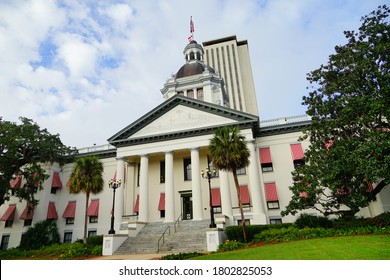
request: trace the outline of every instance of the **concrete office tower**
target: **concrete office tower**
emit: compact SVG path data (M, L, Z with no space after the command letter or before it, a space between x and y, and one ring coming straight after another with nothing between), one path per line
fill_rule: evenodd
M236 35L224 38L203 42L203 48L205 52L204 60L206 64L211 66L220 76L224 81L225 90L229 98L229 104L230 108L238 110L258 116L259 115L252 71L249 53L248 43L246 40L242 41L237 41Z

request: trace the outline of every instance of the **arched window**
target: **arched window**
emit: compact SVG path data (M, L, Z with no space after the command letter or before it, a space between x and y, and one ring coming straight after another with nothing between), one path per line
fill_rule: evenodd
M196 58L197 60L201 60L201 55L198 51L196 54Z
M191 52L190 55L190 60L194 60L195 59L195 55L194 52Z

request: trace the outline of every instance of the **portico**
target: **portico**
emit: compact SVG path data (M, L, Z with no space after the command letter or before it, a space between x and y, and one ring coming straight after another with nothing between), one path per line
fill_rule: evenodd
M111 145L117 146L117 174L121 174L119 170L126 170L122 179L127 189L122 195L122 203L116 207L122 214L117 216L138 214L137 221L142 222L154 222L159 221L174 222L177 218L199 220L209 219L209 197L207 181L201 179L201 169L208 167L208 145L213 136L213 129L221 125L237 125L241 127L241 133L246 137L251 155L251 163L244 174L239 178L240 184L248 188L251 201L251 210L247 212L249 218L266 223L263 194L261 190L258 154L253 136L253 125L257 124L257 117L230 109L177 95L163 103L159 109L151 112L154 116L148 114L109 139ZM236 223L234 217L234 208L238 207L232 175L219 170L219 176L212 179L212 188L219 188L221 200L221 214L229 218L231 224ZM192 127L188 127L187 115L191 115L191 120L198 119L208 119L207 127L199 128L199 122ZM167 116L176 129L172 131L159 125L161 120L166 120ZM187 122L186 130L178 130L182 122ZM161 194L163 194L164 202L160 203ZM125 164L129 168L122 168ZM141 122L143 127L138 128ZM134 209L137 202L138 208Z

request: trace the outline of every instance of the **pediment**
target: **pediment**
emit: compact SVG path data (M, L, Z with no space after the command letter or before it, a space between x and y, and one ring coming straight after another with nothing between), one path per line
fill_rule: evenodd
M235 110L190 98L178 95L169 99L108 139L109 143L115 146L121 146L160 141L177 138L208 133L212 133L213 129L223 126L234 125L257 128L258 126L258 117Z
M190 130L195 130L205 128L237 123L237 121L229 118L203 111L179 104L175 107L165 113L152 122L141 129L128 138L133 138L151 136L155 135L177 133Z

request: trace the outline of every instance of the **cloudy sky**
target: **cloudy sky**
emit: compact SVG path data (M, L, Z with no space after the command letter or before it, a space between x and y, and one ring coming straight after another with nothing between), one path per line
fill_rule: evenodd
M81 147L104 144L108 138L162 102L161 88L169 76L177 71L185 63L182 52L188 41L190 16L195 24L195 38L199 43L236 34L238 40L248 40L260 116L261 120L304 114L306 109L301 105L302 96L307 94L306 74L327 61L328 56L334 52L334 46L346 43L342 31L358 29L361 17L369 13L388 0L240 0L201 0L195 1L173 0L123 0L119 1L75 0L0 0L0 115L5 120L17 122L20 116L31 118L42 127L59 134L66 145Z

